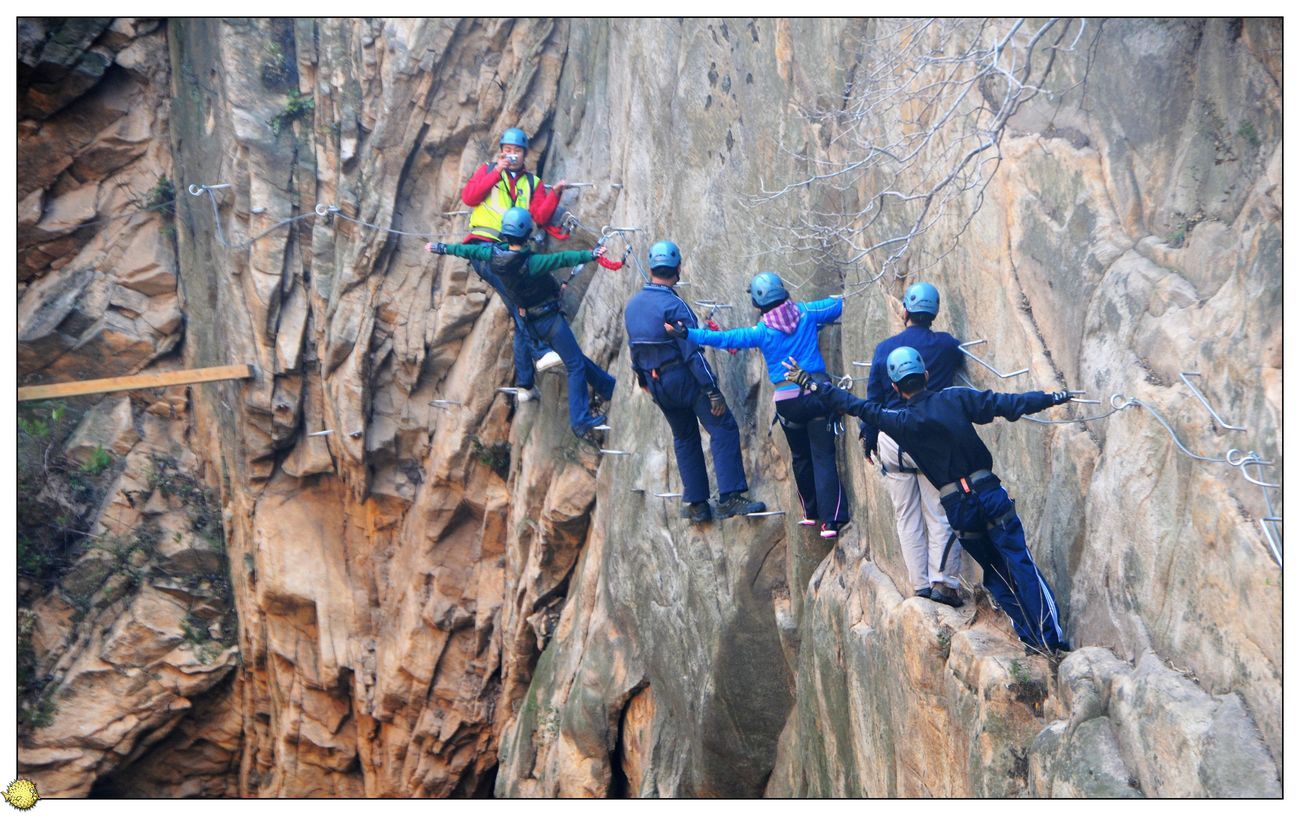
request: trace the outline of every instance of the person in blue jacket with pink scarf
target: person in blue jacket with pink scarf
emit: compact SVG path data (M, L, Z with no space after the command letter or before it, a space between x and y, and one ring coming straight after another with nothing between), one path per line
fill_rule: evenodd
M762 350L774 390L775 409L791 450L794 475L803 508L802 526L820 525L820 536L834 539L850 519L849 505L837 472L834 425L835 418L812 393L786 380L782 362L792 357L811 375L830 383L818 345L818 328L837 319L842 311L842 299L834 298L802 303L792 302L778 274L764 271L753 278L749 287L752 304L763 314L754 327L718 331L686 327L683 322L664 326L669 333L699 344L726 349L756 348Z

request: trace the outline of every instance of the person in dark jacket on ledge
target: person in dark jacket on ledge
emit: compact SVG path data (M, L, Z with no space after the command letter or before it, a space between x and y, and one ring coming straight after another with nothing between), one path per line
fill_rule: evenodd
M499 279L527 328L557 351L563 359L568 379L568 404L571 428L577 436L591 440L590 432L606 423L605 415L591 412L590 387L606 402L612 398L616 380L583 354L561 310L559 284L550 273L555 270L603 258L605 249L535 254L525 246L534 225L528 211L514 206L504 214L500 231L502 241L496 243L456 244L431 243L426 248L435 254L450 255L488 264Z
M925 477L937 486L948 521L965 549L982 567L984 586L1009 617L1028 652L1050 653L1068 650L1052 590L1027 549L1023 527L1010 497L993 470L992 456L976 432L973 424L986 424L1000 416L1012 421L1070 400L1068 391L1003 393L954 387L932 392L926 388L928 377L921 355L910 347L899 347L889 354L886 365L893 386L907 403L901 409L889 409L858 398L805 372L792 360L784 364L790 381L821 396L828 410L854 415L893 437L906 449Z
M690 329L700 325L694 313L674 288L680 277L682 260L679 248L673 241L660 241L651 246L648 255L651 279L626 305L624 317L633 368L640 387L649 394L666 418L672 431L677 465L683 483L683 500L690 523L710 522L713 514L709 504L709 482L700 436L700 424L707 430L719 489L718 514L721 518L766 510L765 504L748 499L738 426L699 345L687 339L675 338L666 332L663 325L681 322Z

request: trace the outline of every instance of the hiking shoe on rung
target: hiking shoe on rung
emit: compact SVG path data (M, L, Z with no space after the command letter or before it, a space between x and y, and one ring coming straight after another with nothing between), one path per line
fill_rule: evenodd
M535 386L528 388L518 388L514 395L517 402L540 401L540 392Z
M840 523L829 522L831 523L822 523L819 535L825 539L834 539L838 538L840 531L844 525Z
M763 512L767 509L765 503L751 500L743 493L735 493L720 500L718 506L718 517L724 518L751 513Z
M691 524L700 524L712 521L713 517L712 511L709 503L705 501L686 505L683 509L682 514Z
M553 350L547 352L535 361L535 368L538 373L544 372L550 369L563 364L563 360L558 353Z
M798 523L798 525L811 527L817 525L817 520L810 518L802 518Z

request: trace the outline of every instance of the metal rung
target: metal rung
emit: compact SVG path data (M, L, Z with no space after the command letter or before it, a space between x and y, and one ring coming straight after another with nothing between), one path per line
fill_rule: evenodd
M605 431L612 430L612 426L605 424L594 426L593 425L592 430L596 430Z
M676 498L684 496L679 492L670 492L666 493L655 493L654 496L661 498Z
M785 515L787 511L774 510L776 511L764 511L744 514L748 517L765 517L770 516Z
M1229 424L1220 417L1210 405L1204 395L1186 378L1189 376L1194 376L1198 377L1203 376L1198 372L1180 372L1180 377L1210 414L1214 421L1227 430L1244 431L1248 429L1244 426L1236 426Z
M1028 372L1030 368L1025 368L1009 373L1002 373L987 362L970 352L967 347L988 342L983 339L978 339L959 344L958 348L964 354L990 371L998 377L1002 379L1008 379Z
M850 362L853 366L864 367L870 367L872 362L868 361L861 361L855 360Z
M307 436L312 437L321 437L335 433L333 429L327 429L319 431L316 432L308 433Z
M633 455L633 452L620 450L608 449L598 449L601 454L622 456Z

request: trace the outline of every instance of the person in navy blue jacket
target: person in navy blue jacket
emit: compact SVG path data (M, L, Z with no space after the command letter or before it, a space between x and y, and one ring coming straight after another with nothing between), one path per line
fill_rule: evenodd
M778 274L764 271L752 279L749 289L752 304L763 314L754 327L717 331L666 324L664 329L699 344L729 349L758 348L763 353L774 390L775 409L791 449L793 472L803 508L802 525L811 526L821 522L820 533L823 538L835 538L850 518L849 506L838 475L835 446L834 419L827 414L819 400L813 399L801 388L786 381L781 363L792 356L806 371L830 382L818 345L818 329L841 316L843 300L832 298L805 303L791 301Z
M711 521L708 476L698 427L702 424L709 433L710 446L719 489L718 515L723 518L767 510L763 503L750 500L742 461L738 425L699 346L688 339L673 337L665 331L664 324L699 325L695 314L674 289L681 272L681 253L675 242L659 241L649 249L651 280L626 304L624 316L633 369L640 387L651 395L671 427L687 516L693 524Z
M927 479L939 487L942 504L951 525L967 552L982 566L984 586L1010 618L1027 651L1069 651L1052 590L1027 549L1023 527L1011 499L992 469L992 456L976 432L973 424L986 424L1001 416L1011 421L1070 400L1068 391L1003 393L952 386L937 392L927 389L925 365L916 349L900 346L887 357L887 368L893 385L906 402L901 409L889 409L858 398L803 371L793 360L785 364L788 379L820 396L828 410L855 415L894 437L907 450Z
M916 595L954 606L963 604L958 591L962 549L951 542L952 531L947 522L936 487L920 475L915 462L894 438L863 421L861 425L864 454L869 462L875 456L883 475L882 483L892 500L901 551ZM886 363L889 354L899 347L908 346L919 352L926 366L929 389L938 391L950 386L963 361L958 340L950 334L931 330L930 325L937 315L940 301L938 290L930 283L920 282L909 286L903 297L904 329L875 346L868 379L867 401L892 409L902 408L906 404L889 379Z

